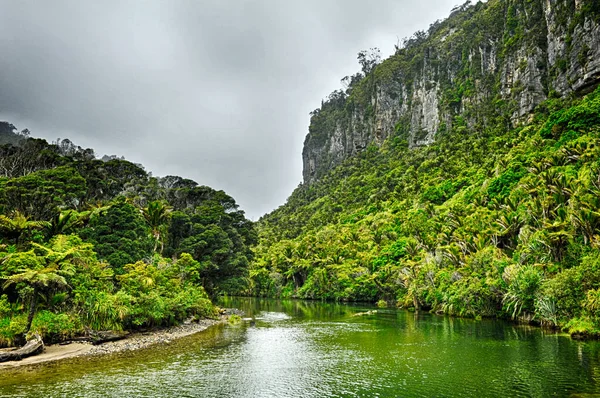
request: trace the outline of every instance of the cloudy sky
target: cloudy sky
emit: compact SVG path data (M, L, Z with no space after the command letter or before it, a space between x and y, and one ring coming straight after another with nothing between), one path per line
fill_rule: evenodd
M97 155L114 154L142 164L156 176L179 175L228 192L253 220L282 204L302 179L302 145L308 129L309 115L331 91L340 88L340 79L359 70L355 54L364 49L377 46L388 56L397 41L448 15L453 6L465 2L461 0L379 0L372 2L353 0L86 0L54 1L0 0L0 120L10 121L20 129L29 128L33 135L50 141L68 137L79 146L95 148Z

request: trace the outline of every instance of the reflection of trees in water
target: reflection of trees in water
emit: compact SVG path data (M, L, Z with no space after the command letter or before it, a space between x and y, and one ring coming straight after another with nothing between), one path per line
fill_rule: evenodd
M504 341L517 340L527 340L546 335L553 336L557 334L553 331L545 330L535 326L512 324L506 321L495 319L490 319L476 320L468 318L455 318L450 316L415 313L414 318L415 325L422 329L429 334L434 333L443 338L447 339L451 339L457 336L463 336L479 340L500 340Z
M247 298L221 298L220 306L238 308L244 311L247 317L253 317L257 316L262 312L279 312L287 314L293 318L304 319L320 319L325 320L332 319L336 319L349 316L357 311L358 306L354 304L350 304L327 302L303 300L281 300L252 297Z
M566 335L532 326L515 324L495 319L474 320L427 313L390 309L380 310L374 315L355 317L351 315L373 308L354 304L334 303L300 300L278 300L258 298L229 299L223 306L235 307L245 310L248 317L258 316L262 312L285 313L298 323L309 320L340 322L360 326L341 333L310 333L311 344L317 344L320 351L334 347L338 350L349 350L357 355L363 355L398 367L410 358L424 368L437 366L430 362L458 367L451 374L471 373L488 367L484 374L498 372L504 375L499 383L506 384L499 390L508 391L519 391L526 395L537 396L549 396L556 392L557 386L600 386L600 342L576 342ZM487 383L477 383L481 387Z

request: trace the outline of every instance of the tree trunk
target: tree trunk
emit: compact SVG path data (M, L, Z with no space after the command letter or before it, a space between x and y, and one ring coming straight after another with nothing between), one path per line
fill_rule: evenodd
M414 294L413 296L413 304L416 311L419 311L421 308L420 303L418 299Z
M30 305L27 322L26 328L24 334L28 333L31 327L33 319L35 315L37 305L37 301L38 291L34 287L34 291L31 300Z
M160 242L159 243L161 236L160 238L160 233L158 230L154 230L153 232L153 236L155 241L154 244L153 253L156 253ZM161 249L161 255L162 253L162 247Z
M90 333L91 337L91 341L93 345L98 345L107 342L115 341L120 340L126 338L130 333L125 331L118 332L120 331L98 331L96 332Z
M3 362L17 360L42 353L44 350L44 345L42 340L40 336L36 335L33 339L27 342L23 347L16 350L5 352L0 353L0 362Z

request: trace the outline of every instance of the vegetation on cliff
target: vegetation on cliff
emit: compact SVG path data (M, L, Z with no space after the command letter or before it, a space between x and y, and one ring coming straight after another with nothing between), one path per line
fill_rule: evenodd
M251 293L257 295L339 300L383 300L400 306L470 317L503 317L562 327L576 334L600 334L600 90L573 92L563 97L552 91L523 118L514 116L518 103L504 101L500 92L506 70L490 76L491 80L471 80L479 72L469 70L442 90L446 110L452 121L438 129L434 141L427 146L416 146L409 119L396 118L396 130L380 143L376 140L335 167L320 169L294 191L285 205L259 220L260 241L251 271ZM365 90L378 91L376 81L387 79L407 85L412 71L424 68L398 64L406 60L417 61L431 50L425 34L415 36L411 44L358 80L346 93L335 92L320 110L314 111L307 145L324 145L333 131L348 129L348 115L362 114L374 121L374 112ZM475 22L482 18L505 33L504 53L497 56L510 59L517 43L532 41L540 35L528 34L519 23L526 15L546 23L541 13L523 13L523 9L541 10L541 2L493 1L486 6L466 7L449 21L433 25L429 35L444 36L455 22L477 37L492 33L480 30ZM555 16L569 19L564 23L576 30L579 19L593 21L599 10L566 10L557 6ZM475 85L489 87L487 98L472 114L468 112ZM495 13L514 12L515 20L502 27ZM570 62L563 67L570 70L577 67Z
M260 220L260 242L251 273L253 280L252 292L259 295L344 300L383 300L406 307L422 308L462 316L493 316L533 319L543 323L596 333L600 328L600 233L600 89L581 100L550 100L539 107L532 123L506 131L502 125L476 131L447 133L431 146L408 150L407 137L397 136L380 148L374 146L336 168L320 181L297 188L286 204Z
M333 92L321 107L313 112L303 151L305 183L315 182L346 159L363 151L371 144L380 146L385 140L399 134L407 134L409 147L432 144L440 135L452 130L475 131L490 127L490 123L502 123L507 127L526 121L541 102L552 98L587 93L595 87L600 70L600 10L594 1L558 0L543 1L505 0L491 0L471 5L469 1L455 8L448 19L432 23L427 31L421 31L397 44L395 53L380 63L376 52L369 51L359 54L360 72L342 80L345 89Z

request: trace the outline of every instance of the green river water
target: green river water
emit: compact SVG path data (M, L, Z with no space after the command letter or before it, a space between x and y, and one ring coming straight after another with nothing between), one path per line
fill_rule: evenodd
M237 326L220 325L169 344L139 351L89 358L78 358L13 370L0 371L0 397L397 397L453 397L565 396L588 397L600 392L600 344L596 342L577 342L564 335L551 333L538 328L520 326L501 321L459 319L386 308L368 316L351 316L375 308L367 305L248 299L231 299L221 304L242 309L255 321L246 321Z

